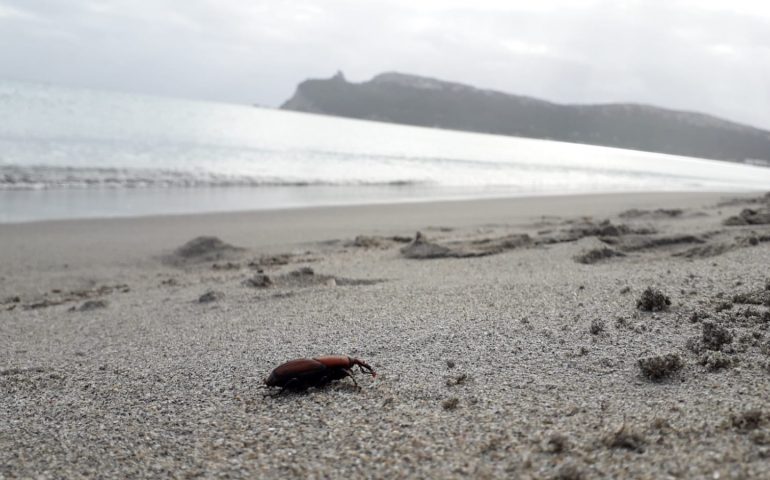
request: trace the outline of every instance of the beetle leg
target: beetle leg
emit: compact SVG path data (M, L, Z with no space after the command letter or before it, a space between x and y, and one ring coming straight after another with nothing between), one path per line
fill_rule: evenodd
M284 386L279 388L281 389L277 391L268 388L263 394L263 398L274 398L283 395L287 387L288 386Z
M296 378L292 378L288 381L281 387L280 394L283 394L285 390L294 388L298 385L293 384L297 384L301 385L301 382Z
M329 377L325 375L324 376L315 381L312 386L315 388L320 388L329 383Z
M360 387L354 377L351 370L349 369L344 369L344 371L347 375L353 382L356 387L360 389Z

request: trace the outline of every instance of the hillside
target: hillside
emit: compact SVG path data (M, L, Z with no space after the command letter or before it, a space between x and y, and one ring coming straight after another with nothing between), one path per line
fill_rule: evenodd
M399 73L383 73L366 82L350 83L339 73L330 79L312 79L302 82L297 88L294 96L282 105L282 109L404 124L599 145L731 161L760 160L770 161L770 132L699 113L672 110L639 104L613 104L579 105L558 104L534 98L481 89L466 85Z

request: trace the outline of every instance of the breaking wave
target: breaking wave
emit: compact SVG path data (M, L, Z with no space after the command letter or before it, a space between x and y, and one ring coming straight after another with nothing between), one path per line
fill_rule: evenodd
M369 181L361 180L346 180L332 181L320 179L316 180L220 174L202 171L185 171L162 169L97 168L81 167L69 167L0 165L0 190L88 189L95 188L131 189L136 188L189 188L212 187L319 186L401 186L426 184L426 182L411 180Z

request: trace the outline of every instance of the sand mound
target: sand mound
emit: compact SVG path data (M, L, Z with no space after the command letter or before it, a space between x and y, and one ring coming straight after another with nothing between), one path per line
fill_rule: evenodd
M350 286L361 286L378 284L387 281L382 279L362 279L338 277L337 276L317 273L310 267L305 266L289 272L285 274L268 277L266 274L258 274L242 282L245 286L264 289L273 287L280 288L287 288L291 289L296 288Z
M644 218L660 219L682 217L684 210L676 208L670 209L660 208L655 210L633 209L626 210L618 215L621 218L627 219Z
M718 243L716 244L710 244L693 247L681 252L672 253L672 255L677 257L692 258L707 258L721 255L738 247L734 244Z
M372 285L386 281L379 279L360 279L339 277L331 275L319 274L309 267L303 267L278 277L276 281L280 286L291 287L335 286L349 286Z
M623 257L625 254L606 247L591 249L574 257L574 259L577 263L588 264L593 264L612 257Z
M409 237L399 236L387 236L389 237L379 236L357 235L354 240L346 243L346 246L371 249L372 248L387 248L396 243L409 243L413 240Z
M414 240L407 246L401 249L401 253L407 258L416 259L446 258L454 256L449 248L429 241L421 232L417 232Z
M626 235L649 235L657 233L654 228L644 227L634 227L624 224L614 224L609 220L604 220L597 223L590 219L581 219L580 221L574 222L570 221L566 222L569 226L554 234L548 233L537 238L537 243L546 245L557 243L574 242L586 237L600 237L604 238L613 237L618 237Z
M417 232L414 240L407 246L401 249L402 256L412 259L457 258L477 257L497 254L505 251L530 245L532 242L530 237L526 234L512 234L501 237L487 238L465 241L456 241L446 245L442 245L429 241L421 232Z
M231 245L214 236L201 236L193 239L176 249L172 254L165 257L166 262L171 264L178 265L222 260L231 257L235 254L244 250L244 249Z
M201 295L198 299L198 303L210 303L219 301L225 298L225 293L220 291L214 290L209 290Z
M705 240L697 236L689 234L676 234L672 235L627 235L620 237L611 236L599 238L604 243L612 245L625 252L631 252L687 244L704 244Z
M727 226L756 225L761 225L770 224L770 209L745 209L737 216L733 216L726 219L723 223Z
M110 304L105 300L88 300L81 305L77 310L83 312L91 311L101 309L107 308Z

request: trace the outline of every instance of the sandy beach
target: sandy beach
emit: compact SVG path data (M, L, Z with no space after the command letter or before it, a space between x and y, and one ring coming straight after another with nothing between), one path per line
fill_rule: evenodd
M0 224L0 479L9 478L756 478L770 478L770 198L762 194L654 193L568 196L302 209L201 215ZM261 381L284 360L340 353L366 360L379 375L355 375L360 389L347 379L299 393L266 389Z

